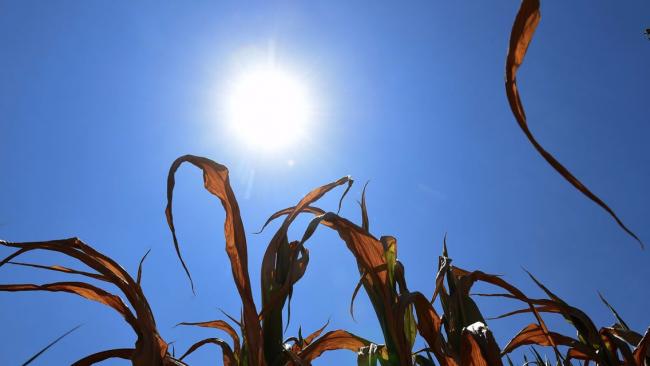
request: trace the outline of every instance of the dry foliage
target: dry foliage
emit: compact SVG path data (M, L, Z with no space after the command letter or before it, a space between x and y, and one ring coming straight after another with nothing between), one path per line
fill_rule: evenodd
M193 289L191 273L183 259L174 224L172 205L176 171L185 161L202 170L205 189L218 198L225 211L224 236L233 277L242 305L241 319L234 318L178 323L184 326L212 328L228 335L228 341L216 337L199 340L176 360L168 351L168 345L158 333L153 314L140 285L143 257L135 279L113 260L76 238L39 242L12 243L3 240L0 244L16 250L0 262L0 266L12 264L84 276L90 282L61 282L42 284L0 284L0 291L43 291L72 293L108 306L118 312L136 333L137 339L133 347L102 351L83 358L73 365L91 365L110 358L123 358L138 366L163 365L184 365L183 359L204 345L213 344L222 348L222 364L233 366L308 365L326 351L344 349L356 352L358 365L425 365L457 366L502 365L503 356L512 365L508 354L521 346L551 347L557 365L570 365L573 359L584 364L642 366L650 364L650 330L643 335L632 330L602 295L602 300L615 316L614 326L598 328L584 312L564 302L530 274L531 279L545 292L547 298L533 299L500 277L479 271L469 271L453 266L444 241L435 279L435 291L430 297L408 288L403 264L398 260L397 239L391 236L375 237L370 233L364 186L361 202L361 225L314 206L321 197L339 186L346 186L341 201L353 183L351 177L344 177L314 189L294 205L272 214L262 228L278 218L283 220L268 245L261 264L261 307L255 305L248 268L247 242L238 204L229 182L228 168L204 157L185 155L173 162L168 175L166 215L177 255ZM360 279L349 304L352 317L354 299L362 286L370 300L384 336L379 342L370 341L344 330L325 331L327 324L305 337L300 330L297 336L283 339L283 310L290 303L294 285L305 275L309 261L309 252L305 244L320 226L335 230L356 261ZM506 94L516 120L532 145L552 167L577 189L608 212L624 230L642 245L638 237L626 227L616 214L539 144L529 129L517 86L516 76L540 19L539 0L524 0L514 22L506 64ZM496 317L501 318L529 312L536 321L527 325L502 348L497 343L470 292L476 282L491 284L501 292L478 296L495 296L522 303L522 308ZM60 253L85 265L90 270L17 262L16 258L30 251L48 251ZM541 315L550 313L560 315L576 329L576 337L560 334L549 330ZM297 216L305 213L314 216L300 240L289 241L288 231ZM108 283L117 287L123 296L108 292L92 283ZM532 347L533 360L525 363L551 364ZM427 344L423 350L413 351L418 336ZM62 337L61 336L25 363L29 363Z

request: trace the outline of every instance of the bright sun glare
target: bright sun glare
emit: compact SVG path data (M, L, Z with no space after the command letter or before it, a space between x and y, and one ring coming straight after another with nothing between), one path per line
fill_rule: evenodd
M291 145L305 136L308 125L312 120L313 108L308 92L303 84L297 78L283 70L273 67L263 67L244 72L239 78L235 80L227 100L227 113L228 123L239 139L251 148L267 150L276 150Z

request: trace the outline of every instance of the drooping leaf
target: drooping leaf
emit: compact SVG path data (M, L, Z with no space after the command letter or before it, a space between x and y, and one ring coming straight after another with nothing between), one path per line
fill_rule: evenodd
M442 320L426 297L422 294L418 292L411 292L400 295L398 303L398 314L405 314L408 309L412 305L415 310L417 318L417 328L420 335L427 343L430 349L435 355L439 362L444 365L455 366L456 363L442 336L440 331L442 324Z
M190 155L186 155L176 159L170 168L167 183L167 206L165 212L172 235L177 254L193 287L190 273L182 258L173 221L172 208L172 200L175 181L175 173L182 163L188 162L202 170L205 189L219 198L225 211L226 215L224 226L226 249L230 261L233 278L243 304L243 316L245 336L250 352L250 361L252 365L258 365L262 363L263 357L261 353L262 348L261 329L258 319L256 307L253 299L248 270L248 260L245 230L241 218L238 204L229 182L228 169L224 166L206 158Z
M530 273L531 272L526 271L530 278L553 300L555 305L557 306L564 318L574 326L578 332L579 338L582 342L592 346L598 348L601 343L600 335L599 335L598 330L590 318L582 311L569 305L553 293Z
M230 347L226 342L221 339L217 338L207 338L193 344L179 359L181 361L188 356L198 349L207 344L213 344L217 345L222 349L223 355L223 366L237 366L237 361Z
M619 218L616 214L603 200L593 193L552 155L541 146L529 129L526 116L517 85L517 72L523 61L541 17L539 0L523 0L514 22L511 33L506 63L506 77L505 88L510 107L520 127L529 141L541 156L567 181L583 194L602 208L612 217L623 230L637 241L643 249L643 244L637 235L630 230Z
M227 333L233 341L234 354L239 355L240 353L240 340L238 335L236 331L226 322L222 320L211 320L213 321L197 322L182 322L177 325L190 326L195 326L207 328L212 328L221 330Z
M296 208L293 206L278 211L272 214L266 221L259 231L255 232L255 234L258 234L264 231L264 230L271 222L280 217L291 214ZM325 211L317 207L307 206L302 208L301 212L311 213L316 216L323 215Z
M304 343L307 345L311 344L314 340L315 339L320 336L320 335L329 324L330 320L328 318L328 320L322 327L310 334L304 339Z
M17 262L9 261L11 262L6 262L9 264L28 267L43 269L71 274L75 274L84 276L103 281L108 281L106 277L100 274L83 271L77 270L62 266L58 265L47 266L43 265L29 263Z
M342 330L336 330L328 332L315 340L302 351L298 354L303 361L310 362L317 358L324 352L332 350L346 349L357 353L361 348L370 344L371 342L346 331Z
M41 285L31 284L18 284L0 285L0 291L12 292L33 291L64 292L75 294L90 300L96 301L112 308L122 315L129 324L137 331L137 323L134 316L130 310L119 297L109 293L99 288L83 282L58 282Z
M266 250L262 261L261 276L262 298L262 309L258 318L262 321L262 329L264 337L264 355L269 363L274 364L282 353L282 312L285 302L290 299L294 285L305 273L309 259L309 252L304 246L305 240L288 243L287 233L290 226L298 215L303 212L312 212L309 207L327 193L339 186L346 184L348 185L339 202L339 206L353 182L350 177L346 176L312 190L305 196L291 209L282 210L272 215L267 223L276 218L285 215L285 219L271 240Z
M350 221L330 212L315 218L311 221L304 233L302 241L308 240L320 224L334 229L339 235L355 258L360 273L367 273L362 278L364 288L370 299L381 327L388 352L391 357L395 357L395 360L389 362L399 362L403 364L410 364L411 352L403 330L399 324L403 322L403 313L399 317L393 308L398 298L394 288L389 282L387 266L382 243L360 227Z
M19 249L0 262L0 267L21 255L33 251L53 251L77 260L98 272L99 278L94 274L88 272L73 270L59 266L51 267L36 265L36 267L85 276L91 278L109 282L119 288L130 304L131 309L123 302L121 298L95 286L84 282L61 282L42 285L26 284L18 284L2 285L2 291L37 291L66 292L76 294L88 299L100 302L111 307L120 313L134 330L137 335L136 346L130 359L134 365L139 366L164 363L169 365L177 362L167 354L168 345L158 334L154 318L149 305L140 286L122 267L109 257L97 251L76 237L68 239L19 243L0 241L0 245Z
M517 348L526 345L530 345L551 346L550 342L539 325L535 323L528 325L523 329L512 339L508 343L503 349L501 353L506 354L511 352ZM550 332L549 335L554 340L556 345L575 346L577 341L570 337L564 336L558 333Z
M119 358L123 359L130 360L135 350L133 349L121 348L123 349L115 349L107 350L95 353L85 357L72 364L72 366L90 366L108 359L115 358Z

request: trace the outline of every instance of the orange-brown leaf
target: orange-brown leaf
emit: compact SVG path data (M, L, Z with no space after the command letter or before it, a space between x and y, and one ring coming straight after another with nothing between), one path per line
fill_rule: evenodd
M337 330L328 332L306 347L299 355L303 361L310 362L321 355L323 352L333 350L346 349L354 352L358 352L360 348L369 345L370 342L362 338L343 330Z
M246 239L243 223L241 219L239 207L229 181L228 169L224 166L206 158L190 155L186 155L176 159L170 168L167 185L167 193L168 203L165 211L178 256L188 276L191 280L190 274L181 256L173 222L172 207L173 190L175 183L175 173L182 163L188 162L203 170L204 187L211 193L219 198L226 213L224 228L226 251L229 257L234 280L243 304L243 319L245 326L245 337L250 350L250 365L259 365L263 363L261 351L262 349L261 328L252 294L248 269L248 263Z
M502 352L504 354L510 353L515 349L523 345L529 345L552 346L542 328L537 323L531 323L523 329L511 340L508 343L504 348ZM572 346L577 342L574 339L554 332L549 332L549 336L553 339L556 345Z
M506 65L506 92L511 109L520 127L530 142L540 155L566 180L587 197L609 213L622 229L636 240L643 249L644 246L640 239L629 229L625 225L608 205L590 190L566 168L550 153L541 146L529 129L523 105L518 91L516 74L523 61L530 43L541 17L539 0L523 0L514 22L511 33Z
M236 331L226 322L222 320L212 320L214 321L196 322L182 322L177 325L195 326L209 328L219 329L225 332L230 336L233 341L234 349L235 354L239 355L240 351L240 340L238 335Z
M90 300L96 301L112 308L121 314L134 329L138 331L136 320L130 310L118 296L109 293L99 288L83 282L58 282L41 285L31 284L18 284L0 285L0 291L14 292L29 291L37 291L64 292L76 294Z
M215 344L219 346L222 350L223 354L223 366L237 366L237 360L235 356L229 346L226 342L218 338L208 338L200 341L194 344L179 358L181 361L186 357L195 351L199 348L207 344Z
M130 360L135 349L123 349L115 349L107 350L95 353L85 357L72 364L72 366L90 366L108 359L115 358L120 358Z

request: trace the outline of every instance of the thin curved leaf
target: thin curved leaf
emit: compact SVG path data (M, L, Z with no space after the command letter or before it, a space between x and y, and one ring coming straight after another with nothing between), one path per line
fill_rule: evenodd
M237 201L230 185L228 169L224 166L206 158L190 155L185 155L176 159L170 167L167 183L167 206L165 211L168 223L173 239L177 255L194 289L190 273L181 255L173 221L172 208L173 193L175 182L175 173L182 163L188 162L202 170L205 189L217 197L221 202L226 214L224 226L224 232L226 244L226 251L230 260L233 277L243 305L243 318L245 335L250 351L250 363L256 366L262 362L262 350L261 327L259 323L256 307L253 299L248 270L248 260L245 230L241 218Z
M150 252L151 250L150 248L141 259L138 266L136 282L139 286L141 284L142 272L143 263Z
M371 342L346 331L342 330L336 330L328 332L315 340L302 351L298 354L303 361L310 362L321 355L324 352L332 350L346 349L354 352L358 352L360 348L369 345Z
M37 358L39 357L50 348L64 338L82 326L83 325L78 325L67 331L60 336L58 337L31 357L25 362L21 365L24 366L28 365L31 363Z
M0 285L0 291L11 292L34 291L64 292L76 294L87 299L96 301L112 308L122 315L131 326L137 331L138 327L136 320L130 310L118 296L109 293L99 288L83 282L58 282L41 285L31 284L18 284Z
M517 348L526 345L530 345L551 346L547 336L538 324L532 323L524 328L512 339L507 344L502 351L502 354L506 354L511 352ZM554 341L555 345L575 346L577 342L575 339L554 332L550 332L549 335Z
M208 338L200 341L192 345L179 359L181 361L188 356L198 349L207 344L213 344L217 345L222 349L223 357L223 366L237 366L237 360L230 347L227 343L221 339L217 338Z
M207 328L212 328L221 330L225 332L230 336L233 341L234 349L234 353L238 355L240 354L240 340L238 335L236 331L226 322L222 320L212 320L214 321L196 322L182 322L176 325L191 326L195 326Z
M62 266L58 265L54 265L50 266L28 263L21 262L17 262L9 261L8 264L42 269L72 274L80 275L103 281L109 281L106 277L100 274L83 271L77 270Z
M121 348L123 349L115 349L107 350L95 353L85 357L83 359L79 360L72 364L72 366L90 366L108 359L115 358L119 358L123 359L130 360L135 350L133 349Z
M624 231L636 240L643 250L644 245L637 235L630 230L619 218L616 214L605 202L592 192L551 154L542 147L529 129L523 105L521 101L517 84L516 74L523 61L530 43L541 17L539 0L523 0L514 22L511 33L506 63L506 77L505 88L510 107L520 127L529 141L541 156L567 181L583 194L602 208L611 216Z

